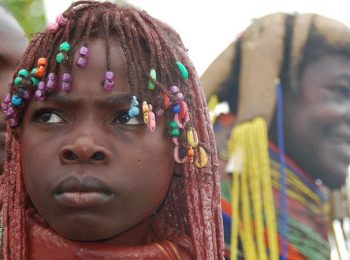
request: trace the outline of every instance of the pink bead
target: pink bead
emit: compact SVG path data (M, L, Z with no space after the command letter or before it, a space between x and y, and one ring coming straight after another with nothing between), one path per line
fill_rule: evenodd
M2 104L1 102L1 108L4 113L8 110L9 107L7 106L9 105L3 102Z
M56 82L52 80L49 79L46 84L46 86L47 90L51 91L55 89L56 87Z
M45 83L42 81L41 80L38 84L38 87L36 87L40 90L44 90L45 88Z
M50 23L48 26L48 29L53 32L57 32L60 26L57 22L52 22L54 23Z
M34 100L40 101L44 100L44 94L43 90L37 89L34 94Z
M31 93L27 90L25 90L23 96L24 99L29 100L33 97L32 96Z
M80 56L77 61L77 66L79 66L81 68L86 68L87 64L87 59L81 56Z
M18 119L14 117L15 118L11 118L8 120L9 122L10 127L16 127L18 124Z
M14 108L10 106L11 107L7 107L9 108L5 111L5 115L11 117L15 115L16 113L15 109Z
M71 83L66 82L62 82L61 89L67 92L70 92L72 90Z
M48 79L54 81L56 80L56 75L53 73L49 73L48 75Z
M179 88L176 86L171 86L170 88L170 92L174 94L178 92L179 92Z
M106 91L111 91L113 89L114 85L114 81L113 81L106 79L105 78L104 85L105 86L103 86Z
M85 57L83 58L87 58L89 53L88 48L85 46L84 46L80 48L79 52L80 56Z
M105 74L105 79L112 81L114 78L114 73L111 71L107 71Z
M72 77L70 73L63 73L62 78L63 82L70 83L72 81Z
M179 91L176 95L176 98L178 102L181 101L185 100L184 99L184 95L180 92Z
M9 104L11 102L11 98L10 94L7 94L5 97L3 102L7 104Z
M56 17L56 22L61 25L62 25L62 26L66 24L67 20L67 18L66 18L61 14Z

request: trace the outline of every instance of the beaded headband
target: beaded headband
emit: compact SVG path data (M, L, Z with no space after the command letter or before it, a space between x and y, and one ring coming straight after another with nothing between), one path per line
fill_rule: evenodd
M144 123L152 133L156 127L156 117L162 117L167 110L170 119L167 124L169 137L170 136L174 144L173 158L179 165L187 161L199 168L205 167L208 161L208 157L204 148L200 146L197 134L194 128L191 126L188 108L184 95L180 90L178 86L173 85L168 88L169 92L160 91L157 100L157 104L150 104L146 100L139 102L136 96L131 96L128 116L132 118L140 116L141 110ZM65 69L68 63L71 47L68 42L64 42L59 45L59 49L55 61L63 67L63 72L58 82L58 75L52 72L47 73L47 59L42 57L38 59L36 66L29 72L25 69L20 69L12 83L15 91L7 95L1 105L2 110L5 115L10 127L15 128L20 124L19 120L18 111L24 107L24 101L36 100L39 101L44 100L46 96L56 90L59 82L61 91L70 92L72 89L72 75ZM111 91L115 84L114 79L114 75L110 68L110 62L108 59L107 64L107 70L102 84L105 91ZM77 66L83 69L87 67L89 52L87 44L84 44L79 50L79 56L76 62ZM147 83L147 90L152 91L156 90L157 74L155 69L151 69L149 73L149 79ZM179 71L183 80L187 80L189 76L187 69L179 60L174 65ZM56 20L55 24L49 26L49 30L56 32L58 28L66 23L66 18L59 16Z

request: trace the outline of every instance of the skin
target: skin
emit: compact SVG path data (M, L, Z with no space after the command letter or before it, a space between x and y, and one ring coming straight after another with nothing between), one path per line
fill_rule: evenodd
M115 88L110 92L103 90L101 84L106 68L105 54L105 39L96 39L89 42L89 58L87 68L82 69L74 65L72 69L73 89L69 94L59 91L44 101L32 102L25 113L21 135L23 171L25 184L30 198L34 206L50 227L65 238L77 241L94 241L116 245L136 245L145 243L146 236L153 213L159 208L167 193L173 173L174 163L172 157L172 142L166 135L166 121L165 117L158 120L156 129L152 134L140 119L123 120L130 105L130 98L124 99L129 88L125 59L122 49L116 40L112 41L111 52L112 70L115 76ZM100 184L104 193L102 203L88 205L84 204L67 206L61 201L59 195L62 190L62 181L66 184L72 181L75 192L74 196L83 195L82 186Z
M300 83L300 93L296 94L289 92L285 97L284 104L285 120L285 139L287 152L298 164L315 178L321 179L329 188L337 188L344 184L345 179L347 175L350 158L350 58L329 54L308 65L305 70Z
M2 7L0 6L0 73L0 96L1 102L5 96L8 92L8 86L12 79L13 73L16 68L19 61L28 43L23 30L18 23L10 13ZM5 124L4 117L3 113L0 113L0 173L2 173L3 167L4 151L5 129Z

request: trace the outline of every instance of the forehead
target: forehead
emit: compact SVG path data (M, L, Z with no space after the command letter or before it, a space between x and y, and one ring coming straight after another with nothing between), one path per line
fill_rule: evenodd
M81 46L79 46L74 54L74 59L72 62L71 74L73 79L72 84L72 92L66 93L61 90L55 95L62 96L73 96L80 99L88 98L90 99L93 97L97 99L106 98L110 96L114 96L119 93L123 94L128 93L130 88L128 80L126 61L123 51L118 41L114 38L110 39L110 57L109 57L111 66L110 70L114 73L114 86L111 92L103 89L103 83L107 69L107 59L105 39L98 38L96 39L92 39L88 41L88 51L89 49L88 63L87 67L83 69L77 66L76 62L79 56L79 50ZM65 68L61 67L60 70L60 74L64 73Z

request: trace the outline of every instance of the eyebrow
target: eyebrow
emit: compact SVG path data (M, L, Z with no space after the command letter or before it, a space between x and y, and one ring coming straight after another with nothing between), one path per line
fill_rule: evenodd
M111 105L123 103L130 101L131 97L132 96L128 93L120 93L116 94L111 94L110 96L101 99L97 98L93 101L100 105ZM60 95L56 92L55 94L48 96L46 100L47 101L55 103L70 105L74 104L83 100L84 98L75 97L66 95Z

